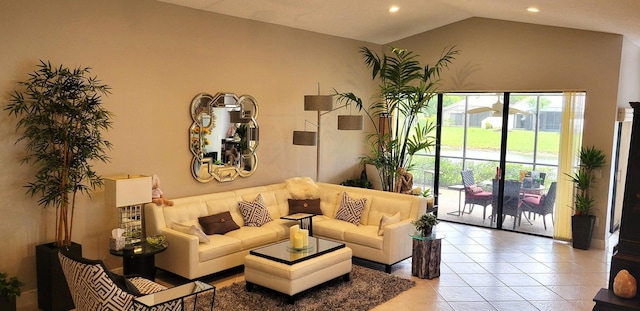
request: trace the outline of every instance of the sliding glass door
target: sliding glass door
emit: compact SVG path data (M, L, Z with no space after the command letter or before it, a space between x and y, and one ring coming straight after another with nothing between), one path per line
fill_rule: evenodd
M437 188L438 217L444 220L549 236L553 235L555 201L547 195L555 195L555 183L558 179L558 168L563 99L563 93L450 93L441 95L438 115L440 127L439 149L422 155L423 170L415 172Z

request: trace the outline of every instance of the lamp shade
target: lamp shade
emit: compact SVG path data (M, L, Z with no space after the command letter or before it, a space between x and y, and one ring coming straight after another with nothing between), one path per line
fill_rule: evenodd
M315 146L317 145L317 134L316 132L304 131L294 131L293 134L293 143L294 145Z
M338 118L338 129L341 130L362 130L363 128L363 116L361 115L339 115Z
M143 204L146 203L151 202L152 188L152 179L150 176L138 175L124 175L124 176L105 177L105 202L107 207L120 207Z
M333 99L331 95L304 95L304 111L329 111L333 109Z

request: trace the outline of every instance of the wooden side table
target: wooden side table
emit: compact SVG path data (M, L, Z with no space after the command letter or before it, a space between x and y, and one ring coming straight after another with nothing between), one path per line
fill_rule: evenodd
M432 234L425 236L417 234L410 235L413 240L412 267L412 275L416 276L423 279L432 279L440 276L441 250L441 241L445 236L441 233L433 232Z
M139 245L135 245L133 249L114 250L110 250L111 254L116 256L123 257L123 275L138 274L150 280L155 281L156 268L155 267L155 254L165 251L167 247L165 246L154 246L145 241Z

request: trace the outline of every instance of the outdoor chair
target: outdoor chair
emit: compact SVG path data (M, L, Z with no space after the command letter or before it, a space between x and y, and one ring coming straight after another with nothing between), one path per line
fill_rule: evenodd
M513 227L515 231L516 223L520 224L522 214L520 190L521 186L520 182L516 180L504 180L504 186L502 208L502 215L501 215L503 222L507 215L514 217ZM497 221L497 208L500 197L498 192L499 180L493 180L493 193L492 198L493 212L492 216L493 220Z
M552 182L547 193L537 197L532 196L528 196L522 199L522 206L523 212L529 212L538 215L542 216L545 230L547 229L546 222L546 215L551 214L552 223L554 224L553 214L556 196L556 182Z
M472 170L463 170L461 174L465 192L465 202L464 207L461 214L463 214L468 204L469 206L469 210L468 214L472 212L475 205L481 205L483 208L483 219L487 218L486 217L486 212L487 206L492 204L492 192L485 191L475 183L474 174Z

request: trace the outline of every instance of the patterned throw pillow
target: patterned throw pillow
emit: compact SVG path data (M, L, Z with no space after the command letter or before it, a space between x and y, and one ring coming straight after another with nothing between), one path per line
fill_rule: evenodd
M251 227L259 227L273 220L272 219L267 208L265 207L263 199L261 194L258 195L253 202L241 201L239 203L239 208L243 217L246 226Z
M340 207L336 213L335 219L337 219L349 222L353 224L358 225L362 216L365 206L366 202L366 198L356 199L358 200L353 199L344 191Z

